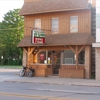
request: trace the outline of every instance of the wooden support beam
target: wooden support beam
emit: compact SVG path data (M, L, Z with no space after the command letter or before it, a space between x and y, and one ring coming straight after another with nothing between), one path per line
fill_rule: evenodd
M76 69L78 69L78 46L76 46Z
M36 55L37 54L39 50L38 50L33 54Z
M69 48L75 53L76 53L74 49L73 50L72 46L69 45Z
M27 66L29 69L30 65L30 53L31 49L32 48L28 47L27 59Z
M37 48L36 46L32 52L34 55L34 53Z
M36 48L31 48L31 51L30 49L29 56L35 49Z
M27 53L28 53L28 49L27 51L26 48L23 48L23 50Z
M84 46L82 46L78 52L78 54L86 47Z

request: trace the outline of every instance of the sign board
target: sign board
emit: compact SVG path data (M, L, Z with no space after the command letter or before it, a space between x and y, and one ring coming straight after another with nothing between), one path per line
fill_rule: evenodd
M32 30L32 34L31 38L32 36L31 40L32 38L32 43L35 44L44 44L45 42L45 33L42 31Z

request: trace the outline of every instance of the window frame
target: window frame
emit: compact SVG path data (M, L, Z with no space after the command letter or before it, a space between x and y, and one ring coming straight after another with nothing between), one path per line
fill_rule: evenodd
M78 18L79 20L78 16L71 16L70 19L70 33L78 33L79 31L79 27L78 29L79 24L78 21L79 23ZM72 26L71 23L71 18L77 18L77 32L72 32L71 29L72 31L71 26Z
M52 34L58 34L59 32L59 18L57 17L53 18L51 20L51 26ZM53 31L53 19L58 19L58 31Z
M35 29L39 29L40 30L42 26L41 19L34 19L34 27ZM40 28L37 28L36 26L36 22L35 24L36 20L40 20Z

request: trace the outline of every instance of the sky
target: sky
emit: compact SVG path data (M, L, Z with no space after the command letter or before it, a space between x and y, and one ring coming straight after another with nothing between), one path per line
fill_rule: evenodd
M3 19L4 13L5 15L8 11L9 13L9 10L18 9L16 8L21 8L24 2L24 0L0 0L0 23Z

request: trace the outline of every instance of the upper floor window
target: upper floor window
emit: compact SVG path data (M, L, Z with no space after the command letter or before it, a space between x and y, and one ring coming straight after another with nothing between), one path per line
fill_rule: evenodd
M78 16L71 16L70 19L70 32L73 33L77 33L78 31Z
M52 18L52 32L54 33L58 33L58 20L60 19L56 18Z
M34 22L34 28L39 29L41 29L41 19L35 19Z

